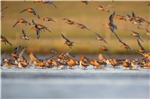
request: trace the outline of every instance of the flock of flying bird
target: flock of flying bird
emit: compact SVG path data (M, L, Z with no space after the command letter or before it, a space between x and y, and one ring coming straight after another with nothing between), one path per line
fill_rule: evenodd
M140 41L144 42L141 36L138 32L132 30L128 30L132 33L131 35L135 37L137 37L137 44L138 44L140 48L139 50L135 50L133 49L127 44L119 38L115 31L117 30L117 26L114 22L114 17L120 20L130 21L134 24L136 24L138 29L145 30L145 34L147 34L147 36L150 36L150 31L147 29L142 27L142 23L144 23L144 22L149 26L150 26L150 22L141 17L135 15L135 14L132 10L132 14L131 16L127 14L128 15L122 16L124 15L115 15L115 10L109 17L109 23L103 24L105 27L109 28L114 35L121 44L122 44L121 47L126 49L129 50L133 50L137 52L143 56L143 59L141 60L136 59L132 60L126 59L117 59L113 57L114 58L111 57L107 59L101 54L98 55L98 60L94 59L90 59L83 55L81 55L80 60L75 59L73 55L70 54L72 47L76 42L74 42L69 39L63 34L61 34L62 38L65 40L65 44L70 47L71 50L68 51L61 54L55 51L56 50L51 50L54 55L49 57L45 59L40 59L30 51L29 60L26 59L23 55L24 51L28 48L19 46L15 47L14 52L10 54L10 57L6 57L7 53L2 54L1 57L1 66L2 66L6 65L9 69L13 66L17 66L19 68L28 68L33 65L36 67L48 68L52 68L54 67L62 69L64 69L68 68L72 69L76 66L82 66L82 69L87 69L88 66L92 65L94 69L101 69L109 65L113 66L115 68L119 68L117 67L124 66L125 68L134 69L138 69L139 67L144 68L150 68L150 53L147 52L141 44ZM32 19L32 24L25 19L22 18L17 20L18 21L14 23L13 28L17 26L18 24L22 23L26 25L34 25L31 29L35 30L37 35L37 39L41 38L40 37L41 32L47 30L45 31L51 32L47 27L41 24L37 23ZM67 18L63 18L63 20L65 20L68 25L77 25L78 28L86 30L91 31L90 29L85 26L86 25L71 20ZM38 20L40 17L35 9L31 8L26 8L19 12L22 13L26 11L30 13L33 13L33 15L37 16ZM54 2L46 0L35 0L34 3L39 2L43 2L43 4L50 4L54 7L57 8ZM98 8L96 9L103 11L110 12L108 8L109 8L110 5L105 5L103 6L98 6ZM95 33L96 37L97 35L97 40L102 41L108 44L106 40L99 34ZM8 43L11 47L12 45L7 39L7 38L1 35L1 42ZM26 34L24 30L25 29L21 29L23 34L22 39L27 40L29 40L29 38ZM109 49L105 46L99 46L100 49L107 52L111 53ZM43 21L49 21L56 22L56 21L49 17L45 17L44 19L43 17ZM1 9L1 19L3 19L2 12L8 8L9 7L4 7L6 8ZM88 4L88 1L82 0L81 0L83 3ZM147 5L150 6L150 3Z

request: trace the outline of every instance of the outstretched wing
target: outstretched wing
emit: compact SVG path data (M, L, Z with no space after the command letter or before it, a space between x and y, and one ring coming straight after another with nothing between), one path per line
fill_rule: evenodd
M113 23L113 19L115 14L115 11L110 15L109 19L110 23Z
M34 15L36 15L40 20L40 17L37 12L37 11L32 8Z
M22 32L25 38L26 35L24 29L22 29Z
M19 21L18 21L12 26L15 27L18 23Z
M61 35L66 41L71 42L70 40L66 38L62 33Z
M139 40L137 39L138 44L142 50L145 50L143 51L147 52L141 44Z
M24 9L19 13L21 13L27 10L28 9Z
M132 17L136 17L135 13L132 11Z
M9 7L4 7L6 8L1 9L1 13L2 12Z
M40 34L41 30L39 29L36 30L37 38L38 40L40 38Z

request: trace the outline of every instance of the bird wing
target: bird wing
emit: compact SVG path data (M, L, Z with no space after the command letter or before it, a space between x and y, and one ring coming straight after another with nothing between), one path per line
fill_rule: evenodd
M38 40L40 38L40 34L41 30L39 29L36 30L37 38Z
M21 47L20 45L14 48L14 52L12 53L17 54L19 50Z
M18 21L12 26L15 27L18 23L19 21Z
M132 17L136 17L135 13L132 11Z
M56 8L57 8L52 0L48 0L51 5Z
M40 17L37 12L37 11L32 8L31 8L33 11L34 16L35 14L40 20Z
M28 9L24 9L19 13L21 13L27 10Z
M66 38L62 33L61 35L66 41L71 42L70 40Z
M21 50L20 50L18 54L20 58L21 56L22 58L22 56L24 52L27 48L27 46L25 47Z
M141 44L139 40L137 39L138 44L142 50L145 50L143 51L147 52Z
M9 7L4 7L6 8L1 9L1 13L2 12Z
M22 32L25 38L26 35L24 29L22 29Z
M110 15L109 19L110 23L113 23L113 19L115 14L115 11Z
M32 18L32 22L35 26L36 24Z

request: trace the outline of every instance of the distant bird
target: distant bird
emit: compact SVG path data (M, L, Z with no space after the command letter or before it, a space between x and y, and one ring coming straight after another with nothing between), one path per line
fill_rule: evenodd
M1 21L2 19L3 18L5 17L2 15L3 11L7 9L9 7L6 7L1 9Z
M107 44L108 44L104 38L97 33L95 33L97 36L97 40L105 42Z
M109 12L111 11L107 8L113 5L102 5L104 6L99 5L97 8L98 10L103 11Z
M145 34L149 36L150 36L150 31L149 30L145 28L145 32L147 32Z
M100 44L99 48L104 51L111 53L109 49L105 46L101 46Z
M23 10L19 13L25 12L23 11L28 11L29 13L33 13L35 15L40 19L40 17L36 11L37 10L35 10L32 8L27 8Z
M116 36L120 43L124 44L122 45L121 46L121 47L127 49L127 50L131 50L133 49L128 46L130 45L128 45L124 42L116 35Z
M23 28L22 30L22 35L23 33L22 39L27 40L29 40L29 38L26 34Z
M116 15L115 18L117 18L117 19L126 21L126 16L120 15Z
M1 9L1 13L8 8L8 6L6 7Z
M69 20L71 19L63 18L63 20L68 20L66 22L67 24L72 25L76 24L75 21Z
M82 29L86 29L90 31L91 30L84 25L80 23L76 23L78 28Z
M71 41L62 34L61 35L63 39L64 37L65 41L66 39L65 44L71 48L72 47L74 42Z
M14 27L19 23L24 23L26 26L27 24L30 25L32 24L25 19L21 18L22 19L18 19L17 22L12 26Z
M139 26L136 27L139 29L145 30L145 34L149 36L150 36L150 31L149 30L145 28L142 28Z
M1 39L0 37L1 42L4 42L6 46L6 43L8 43L11 47L12 45L5 37L1 35Z
M81 0L81 2L86 4L87 6L89 2L87 1L89 0Z
M141 53L148 53L141 44L139 40L137 38L137 42L140 48L138 51Z
M105 26L111 30L112 32L112 33L116 34L115 31L116 29L117 31L117 26L114 24L113 19L115 14L115 10L110 16L109 19L109 23L103 25Z
M51 0L43 0L41 1L45 4L51 4L53 7L57 8L53 1Z
M131 30L132 34L130 35L134 35L133 36L138 38L139 39L143 42L144 42L142 39L140 34L136 32Z
M52 19L53 18L48 17L44 17L43 20L44 21L48 21L57 22Z

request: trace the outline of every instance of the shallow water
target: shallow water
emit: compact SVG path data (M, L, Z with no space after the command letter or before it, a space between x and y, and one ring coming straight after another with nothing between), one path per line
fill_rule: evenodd
M52 69L42 69L38 68L20 69L15 68L9 69L3 67L2 72L2 98L140 98L149 99L149 88L150 88L149 84L150 74L148 70L149 69L130 70L126 70L123 68L118 69L114 69L110 67L109 66L101 70L96 70L91 66L89 66L87 70L83 70L79 67L77 67L73 70L68 69L64 70L58 70L54 68Z

